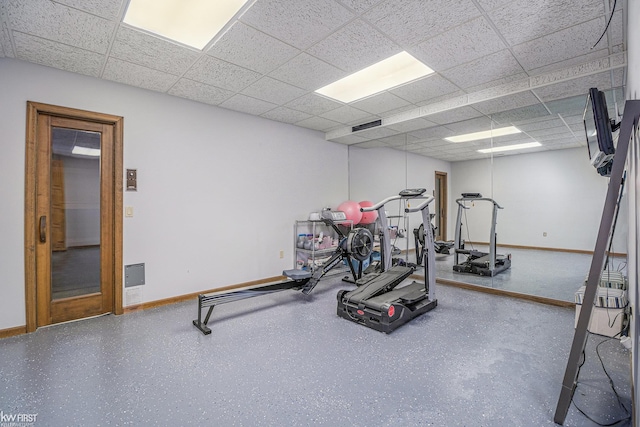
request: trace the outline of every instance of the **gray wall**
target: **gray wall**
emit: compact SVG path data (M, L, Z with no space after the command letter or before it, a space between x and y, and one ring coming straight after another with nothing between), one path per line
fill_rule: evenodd
M296 219L306 219L309 212L347 200L347 146L326 142L322 133L136 88L0 57L0 91L3 95L0 105L0 177L4 183L0 188L0 233L3 243L0 247L0 278L2 285L0 304L0 329L25 325L24 270L24 184L26 105L27 100L116 115L124 116L124 167L138 169L138 192L125 192L124 205L134 207L134 218L124 218L124 264L146 263L146 284L143 288L143 301L150 301L278 275L285 269L294 267L293 226ZM279 258L279 250L285 251L284 259Z

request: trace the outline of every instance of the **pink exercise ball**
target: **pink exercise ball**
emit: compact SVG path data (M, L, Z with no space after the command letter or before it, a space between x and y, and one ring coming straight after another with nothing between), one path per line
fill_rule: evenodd
M360 206L357 202L353 201L345 201L338 206L337 210L345 213L347 220L351 220L353 225L356 225L360 223L363 214L360 210Z
M375 222L378 216L378 212L374 210L375 211L366 212L362 212L362 217L360 221L360 224L367 225L367 224L371 224ZM364 208L373 206L373 202L369 201L362 201L360 202L359 203L360 207Z

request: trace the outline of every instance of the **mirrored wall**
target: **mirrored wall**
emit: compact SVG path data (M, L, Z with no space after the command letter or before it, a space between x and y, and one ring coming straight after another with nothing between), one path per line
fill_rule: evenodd
M573 302L576 290L582 285L589 269L609 179L600 175L590 161L583 121L586 93L543 103L535 102L515 109L499 98L474 108L467 106L422 118L419 127L414 121L404 129L399 124L390 129L371 130L364 140L349 146L350 198L357 200L381 200L405 188L423 187L435 197L433 224L439 241L451 250L436 254L437 278L444 282L450 281L505 290L560 301ZM611 246L610 269L624 271L626 267L627 233L627 200L622 197ZM403 231L403 237L393 242L405 260L416 263L414 231L422 222L416 215L392 225ZM482 274L455 267L491 253L492 229L496 240L495 264L507 258L512 265L500 272ZM610 118L620 122L624 104L622 88L605 91ZM452 137L493 129L493 136L469 141L447 140ZM460 240L461 253L455 254L454 240ZM463 193L474 193L477 199L462 197Z

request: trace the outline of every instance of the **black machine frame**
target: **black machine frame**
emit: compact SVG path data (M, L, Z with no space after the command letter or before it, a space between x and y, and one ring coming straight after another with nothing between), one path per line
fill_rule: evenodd
M640 119L640 100L626 100L615 155L612 164L611 172L596 242L588 275L581 309L578 319L570 352L554 417L554 422L563 425L573 398L577 382L577 378L583 353L586 345L588 329L601 275L604 267L607 248L611 233L620 193L622 188L625 165L629 150L629 143L632 133L637 126ZM637 355L639 345L635 339L632 354ZM635 321L638 326L638 320Z
M458 206L456 225L454 248L454 260L453 271L455 272L476 274L484 276L494 276L510 268L511 264L511 254L501 255L496 253L497 234L496 233L497 215L498 209L504 209L496 201L491 198L484 197L478 193L463 193L461 198L455 199ZM478 201L486 201L492 203L493 208L490 234L489 253L479 251L464 249L464 243L462 239L462 216L464 211L471 208L465 202L475 202ZM465 255L466 259L460 263L460 255Z
M310 294L322 277L329 271L346 259L354 279L363 272L354 270L351 258L361 261L369 257L372 251L373 243L373 237L367 229L354 229L345 236L332 220L327 218L322 218L321 221L333 228L339 237L340 242L333 254L323 265L312 272L298 269L284 270L283 275L288 279L275 283L255 284L229 290L215 291L210 293L198 295L198 310L197 319L193 320L193 325L206 335L211 334L211 329L207 326L213 310L217 305L287 290L297 290L305 294ZM208 307L207 313L203 319L202 312Z
M435 254L433 236L431 227L426 228L425 238L427 250L423 252L423 259L419 262L424 265L424 284L416 281L399 287L416 269L412 266L392 265L388 221L384 206L390 201L402 199L424 199L417 207L405 208L405 213L421 212L423 223L430 223L429 204L435 200L432 196L422 196L426 189L410 189L402 191L399 195L390 197L370 207L360 209L364 212L377 210L382 232L381 272L368 274L356 281L357 288L351 291L343 290L338 292L337 314L346 319L384 333L390 333L416 317L434 309L437 305L435 294Z

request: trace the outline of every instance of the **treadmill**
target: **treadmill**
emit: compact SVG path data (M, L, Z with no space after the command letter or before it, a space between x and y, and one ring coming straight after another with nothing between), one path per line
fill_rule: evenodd
M427 249L419 263L424 265L424 282L413 281L412 283L400 286L415 271L415 267L397 265L392 267L388 221L384 207L389 201L398 200L417 199L423 201L414 207L406 208L405 212L421 212L423 223L429 223L429 204L435 200L432 196L422 196L426 189L407 189L370 207L361 208L362 212L377 210L381 228L382 271L378 273L369 273L356 281L357 288L351 291L345 290L338 291L338 298L337 314L346 319L384 333L389 333L416 317L433 309L438 305L435 296L435 256L433 236L431 227L426 227L425 242Z
M454 261L453 270L454 272L475 274L492 277L510 268L511 264L511 254L502 255L496 253L496 233L497 213L498 209L503 209L496 201L490 198L483 197L481 193L462 193L462 197L456 200L458 207L456 226L456 239L454 245ZM465 250L461 235L462 229L462 215L463 211L470 208L466 202L487 201L493 204L492 220L490 234L489 253L473 250ZM463 255L467 258L461 261L461 255Z

